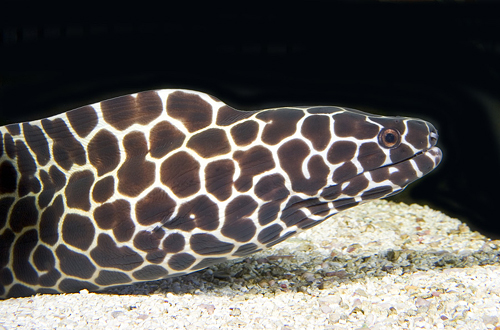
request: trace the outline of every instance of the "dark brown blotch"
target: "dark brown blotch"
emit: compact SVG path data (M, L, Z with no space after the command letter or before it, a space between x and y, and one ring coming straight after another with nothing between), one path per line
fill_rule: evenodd
M359 149L358 158L359 163L360 163L364 170L371 170L379 167L384 164L386 159L386 155L379 145L374 142L368 142L362 144Z
M284 177L280 174L273 174L262 177L255 186L254 190L256 195L262 200L266 201L281 200L285 198L289 195L289 190L285 186L285 181Z
M36 156L37 161L39 165L45 166L50 159L50 154L48 144L46 137L41 129L37 126L32 125L28 123L23 123L23 132L25 140L30 148Z
M119 142L115 135L107 130L101 129L90 141L88 145L88 154L90 163L96 168L99 176L101 176L114 170L118 166L121 157L120 155Z
M357 175L357 169L355 165L351 162L347 162L335 170L333 174L332 179L335 183L341 183L352 178Z
M161 115L163 111L163 105L162 101L160 97L156 91L145 91L137 94L135 101L136 101L137 117L137 122L142 125L146 125L153 121Z
M382 198L391 193L392 193L393 189L391 186L379 186L381 187L376 187L366 191L361 194L360 197L364 200L373 200Z
M2 295L5 293L5 290L3 286L5 286L9 285L13 282L14 278L12 272L9 268L0 268L0 291Z
M147 262L155 264L160 264L164 262L165 256L168 254L163 250L158 249L156 250L149 251L146 255L146 258Z
M77 133L79 137L84 138L97 126L98 120L97 114L95 110L92 106L88 105L66 112L66 115L73 130Z
M231 252L234 247L234 244L226 242L221 241L215 236L211 234L205 233L200 233L196 234L193 234L190 239L190 246L193 251L201 255L212 255L225 254Z
M329 172L329 168L324 162L322 157L318 155L311 157L308 162L307 166L310 178L305 178L302 168L303 162L310 152L310 150L306 143L299 139L295 139L289 141L281 146L278 150L278 154L281 167L288 175L292 185L292 189L296 192L302 192L309 195L316 195L320 189L326 185L327 179Z
M191 231L196 227L205 231L211 231L217 229L219 225L219 207L205 195L201 195L181 205L175 218L165 223L163 226L171 230L176 229L187 231Z
M77 214L67 214L64 219L62 225L62 237L65 243L85 251L89 248L93 241L95 233L94 225L88 217Z
M392 183L401 187L405 186L418 178L415 170L410 162L403 162L392 166L399 171L391 173L389 179Z
M267 148L260 146L255 146L248 150L244 151L239 150L233 153L233 157L238 163L240 170L240 175L234 184L236 189L241 192L245 192L252 188L254 176L265 172L274 168L275 164L272 154Z
M303 111L292 109L280 108L282 109L266 110L256 115L257 118L267 123L263 129L262 140L265 144L275 145L282 141L285 138L294 134L296 130L297 123L304 115Z
M48 269L46 272L39 276L38 285L45 287L52 287L56 285L57 281L61 278L61 274L58 270L53 267L55 267L55 263L51 267L53 268ZM34 254L33 259L38 258L37 252L42 248L47 252L46 257L49 257L49 253L52 255L50 257L53 261L55 258L52 251L48 249L43 246L38 246L38 247ZM38 293L43 292L57 293L57 290L45 288L41 288L37 290ZM50 263L47 262L46 266ZM42 259L45 261L47 259Z
M313 215L324 216L325 216L329 214L330 210L328 203L320 201L318 198L313 198L308 200L309 204L308 203L307 208ZM300 225L299 228L301 228Z
M101 233L98 237L97 242L97 246L91 250L90 255L96 264L102 267L115 268L127 271L135 269L141 265L144 261L142 257L137 252L126 246L118 247L116 243L109 235Z
M14 203L15 199L14 197L5 197L0 199L0 228L4 228L5 224L7 223L7 219L11 205Z
M221 229L221 234L238 242L247 242L253 238L257 230L255 225L252 219L248 218L243 218L239 219L234 219L230 221L226 220L223 227Z
M26 146L22 141L18 140L16 141L17 161L17 166L20 176L18 187L18 196L21 197L26 195L32 192L36 194L40 191L41 187L40 181L38 179L35 175L37 167L35 162L30 152Z
M240 195L234 199L226 206L225 213L225 220L235 220L251 216L256 209L258 205L256 201L250 196L246 195Z
M414 158L415 163L416 163L418 168L424 175L431 171L435 166L434 161L430 158L424 155L420 155L420 156Z
M9 133L5 133L4 138L4 145L5 151L8 157L12 159L15 159L16 157L16 152L15 143L13 138Z
M246 242L253 238L256 232L256 227L250 217L257 208L258 204L251 196L242 195L235 198L226 206L225 213L225 220L221 230L222 235L226 237L231 238L238 242Z
M18 135L22 134L21 133L20 125L18 124L8 124L10 125L6 125L5 127L9 133L15 136Z
M14 205L11 212L9 222L10 227L14 232L19 233L26 227L34 226L37 222L39 213L35 203L36 201L34 196L28 196L18 200Z
M49 174L51 178L54 185L55 190L58 191L64 187L66 183L66 178L65 174L60 171L55 165L51 166L49 170Z
M137 221L144 226L148 226L157 223L163 223L170 218L174 211L176 203L165 191L160 188L155 188L143 198L137 202L135 209Z
M371 180L377 183L381 182L388 179L390 175L388 167L381 167L383 168L378 168L371 171L370 170Z
M170 188L175 195L181 198L189 197L199 191L201 186L200 177L200 164L190 155L187 152L181 151L169 157L162 163L160 172L161 174L161 182Z
M330 124L329 117L320 115L313 115L305 119L302 125L301 131L302 135L311 141L315 150L321 151L325 149L328 145L331 139Z
M348 185L343 189L342 193L349 196L356 196L359 194L368 187L369 183L368 179L363 175L359 175L350 180Z
M210 125L212 121L212 109L211 105L202 99L199 95L187 93L180 91L175 91L168 96L167 103L167 114L173 118L180 120L189 132L191 133L204 128Z
M337 200L336 200L332 202L333 206L333 208L337 210L339 212L358 205L360 203L353 198L345 198Z
M107 230L112 229L115 239L121 242L130 240L135 230L135 225L130 216L131 209L129 201L123 200L122 198L111 203L106 203L96 208L94 212L94 219L99 228Z
M136 271L132 273L132 276L137 280L141 281L154 280L168 276L168 272L164 267L155 265L147 265L141 269Z
M224 201L228 199L232 194L233 179L235 168L234 161L230 159L224 159L211 162L205 167L205 187L208 193L212 194L214 196L220 201Z
M14 166L10 161L6 160L0 164L0 194L6 194L15 192L17 187L17 171Z
M143 133L135 131L128 134L124 137L123 142L126 154L126 160L119 169L117 173L118 181L118 191L124 195L133 197L137 196L141 193L148 187L153 184L155 177L155 164L145 159L146 155L149 153L146 139Z
M17 280L29 284L37 284L38 280L38 273L30 263L30 257L32 252L36 246L38 242L38 237L36 229L32 229L27 231L17 238L14 244L12 252L12 257L13 261L12 265L12 269L14 273Z
M96 268L89 258L85 255L80 253L75 252L67 248L64 244L60 244L55 251L59 262L59 266L61 271L67 275L72 276L79 278L86 279L90 279L93 275L96 270Z
M157 124L151 129L149 138L150 140L150 152L152 157L157 158L162 158L170 152L181 147L185 139L185 135L173 125L167 121L162 121Z
M407 123L408 131L405 136L405 140L409 143L415 148L419 150L424 149L428 147L429 139L429 131L427 126L425 122L417 120L408 120Z
M352 137L360 140L365 139L369 139L373 138L378 135L379 130L379 126L372 123L367 122L366 119L367 117L363 115L351 112L346 112L333 115L334 123L334 130L335 134L339 137Z
M265 244L278 238L279 238L280 234L283 230L282 226L278 224L274 224L265 228L260 231L257 238L260 243Z
M43 188L42 192L38 195L38 204L40 208L44 208L51 203L55 193L61 189L66 185L66 178L65 174L60 171L54 164L50 168L48 173L44 170L40 170L39 174L42 182Z
M52 246L58 242L59 236L59 232L58 228L59 222L61 217L64 212L64 208L63 197L59 194L54 200L52 204L44 210L40 218L39 230L40 240L43 242Z
M224 130L215 128L211 128L204 131L191 136L187 143L187 147L192 149L199 155L204 158L210 158L216 156L227 154L231 149L226 134Z
M119 130L124 130L136 123L143 125L146 125L161 115L163 108L161 99L155 90L138 93L135 98L131 95L126 95L101 102L100 105L104 120L113 127Z
M10 298L17 297L27 297L32 296L36 294L36 291L31 288L25 286L21 284L14 284L9 290L6 296L6 297Z
M180 253L173 255L168 261L168 266L171 268L176 271L182 271L187 269L195 262L196 258L190 254L188 253Z
M54 159L59 166L66 170L70 170L73 164L82 165L86 164L86 156L85 151L81 143L75 139L75 138L68 128L65 122L59 118L53 120L45 119L41 120L43 129L53 141L52 152Z
M98 181L97 181L92 190L92 197L94 201L99 203L103 203L109 199L114 193L114 179L112 175L105 177Z
M103 286L107 286L121 284L130 283L132 280L128 275L122 272L115 271L101 270L98 276L94 279L95 283L100 285Z
M159 229L154 231L146 231L144 230L137 233L134 237L133 243L134 247L142 251L149 252L155 251L159 249L161 240L165 234L164 230Z
M287 203L281 214L280 219L284 222L287 227L293 226L303 220L307 218L306 214L300 209L305 208L315 203L315 199L304 200L297 196L292 196Z
M274 201L265 204L260 207L258 213L258 218L259 224L263 226L275 220L281 208L281 201Z
M183 235L178 233L172 233L166 237L163 243L163 247L165 252L170 253L175 253L179 252L183 250L185 245L185 239Z
M253 120L247 120L243 122L232 127L230 131L231 136L234 142L239 146L245 146L250 144L256 140L259 128L258 123Z
M85 170L80 172L76 172L71 175L68 181L65 191L66 201L66 205L71 208L75 208L80 209L85 211L89 211L91 206L90 201L90 189L94 181L94 177L93 173L89 170Z
M337 199L340 195L342 191L341 189L341 185L331 185L333 186L329 186L323 189L320 195L322 197L327 200L333 200Z
M61 274L55 267L55 259L54 252L45 246L43 245L38 245L33 255L33 261L37 270L44 272L43 274L39 276L38 284L47 287L51 287L55 285L61 276Z
M45 246L43 245L38 245L33 255L33 262L37 270L42 272L47 271L54 269L55 265L55 259L54 252Z
M11 257L11 247L16 237L16 236L9 228L5 228L1 234L0 235L0 270L6 266L9 262ZM10 284L3 281L1 282L4 284Z
M414 154L413 150L409 146L405 144L402 144L398 147L390 150L390 158L392 163L397 163L409 158L410 158L415 155Z
M337 141L332 144L328 151L327 155L327 159L329 163L333 164L337 164L349 161L353 159L357 149L357 145L351 141Z

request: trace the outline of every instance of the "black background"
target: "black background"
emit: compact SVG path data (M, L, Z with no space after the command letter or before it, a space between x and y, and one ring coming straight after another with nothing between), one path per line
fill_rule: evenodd
M166 88L186 88L211 93L235 108L248 110L291 105L341 105L379 114L413 116L431 121L440 132L439 145L444 151L444 160L436 170L393 199L427 204L461 220L492 237L500 237L500 223L497 209L500 195L500 8L491 4L469 3L374 3L285 2L271 5L267 3L235 1L231 3L188 3L158 7L136 2L122 8L84 7L50 8L25 4L4 6L0 14L0 125L44 117L112 97L144 90Z

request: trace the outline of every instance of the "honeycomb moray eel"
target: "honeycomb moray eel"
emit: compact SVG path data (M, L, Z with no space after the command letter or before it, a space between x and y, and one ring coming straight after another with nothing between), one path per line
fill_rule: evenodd
M0 298L19 297L42 293L76 292L82 289L96 291L107 287L186 274L226 260L242 257L272 246L329 218L340 211L368 201L393 195L435 168L441 160L441 151L435 146L438 136L436 129L428 122L412 118L378 116L347 108L324 106L279 108L256 111L240 111L207 94L185 90L155 90L119 97L83 107L48 118L0 127Z

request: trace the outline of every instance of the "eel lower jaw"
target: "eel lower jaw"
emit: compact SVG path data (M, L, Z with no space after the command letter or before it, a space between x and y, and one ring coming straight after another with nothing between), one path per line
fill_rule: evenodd
M435 146L432 147L424 150L423 150L408 159L415 159L415 161L417 157L421 157L425 156L429 158L433 161L434 165L430 170L424 173L425 174L426 174L435 168L439 165L442 159L442 153L441 149Z
M438 166L442 159L442 153L441 149L435 146L432 147L422 152L432 159L436 160L435 161L435 166Z
M431 159L434 163L434 168L438 166L442 159L442 153L441 149L435 146L420 151L416 153L410 157L394 163L383 166L381 167L389 167L393 166L410 161L411 160L415 160L420 157L425 156Z

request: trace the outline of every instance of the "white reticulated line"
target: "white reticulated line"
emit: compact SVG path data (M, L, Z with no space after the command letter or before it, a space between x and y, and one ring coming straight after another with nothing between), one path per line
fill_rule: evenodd
M369 173L368 171L363 173L364 177L368 180L369 184L369 185L374 182L373 181L370 171Z
M399 172L399 169L395 168L397 167L390 166L388 167L389 173L390 174L391 174Z
M410 163L416 172L417 173L417 177L419 177L419 178L423 176L423 173L419 170L418 166L414 160L415 159L410 159Z
M311 152L304 160L302 163L302 172L305 179L310 179L310 174L308 169L308 165L312 155L311 156Z
M313 215L311 211L307 208L305 207L303 207L299 209L300 211L305 212L303 213L307 216L305 217L309 217Z
M343 192L346 188L350 183L351 182L344 182L341 187L341 189Z
M163 113L164 112L166 112L166 109L167 99L169 95L173 90L164 89L162 90L157 90L157 94L158 94L162 102Z

